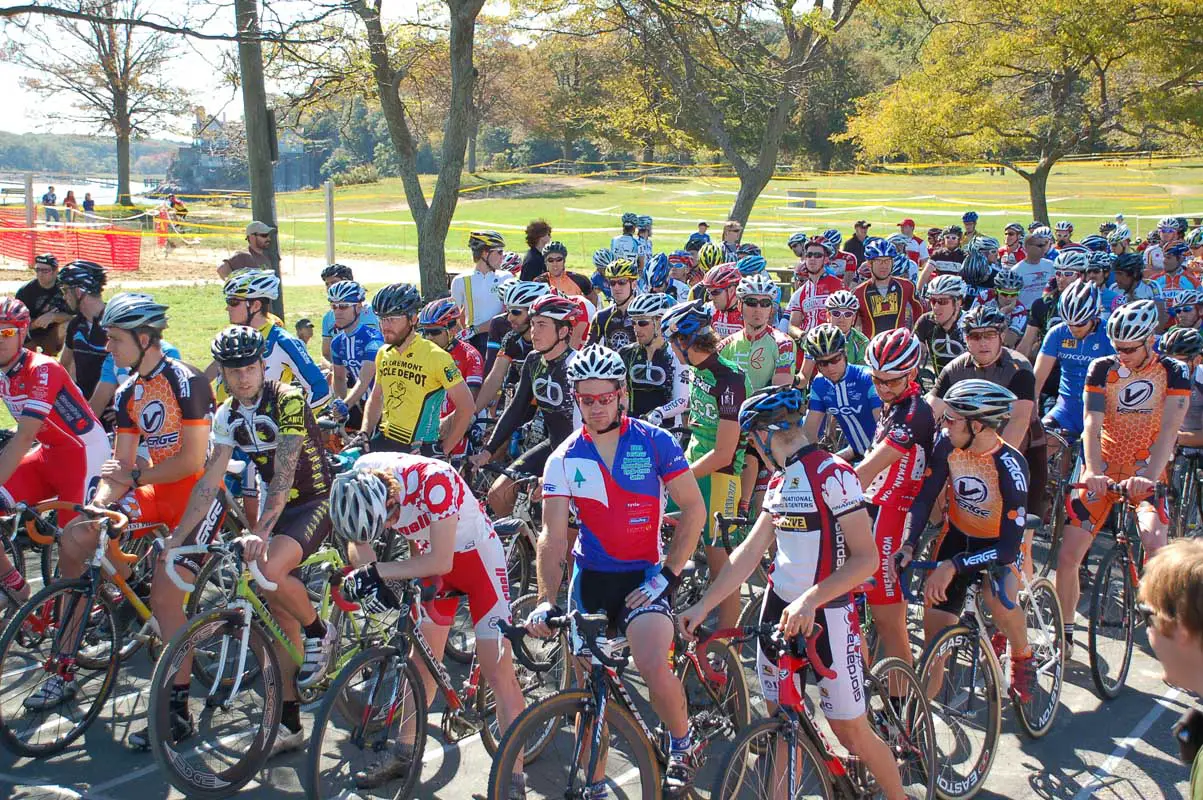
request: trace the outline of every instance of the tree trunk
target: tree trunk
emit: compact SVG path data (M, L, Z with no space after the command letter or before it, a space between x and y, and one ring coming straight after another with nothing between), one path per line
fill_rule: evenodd
M739 221L741 226L745 226L748 219L759 196L770 181L775 171L775 154L766 161L765 154L762 153L760 162L755 168L739 172L740 183L738 193L730 213L730 218Z
M130 183L130 139L128 121L125 125L118 125L116 130L117 150L117 204L125 206L133 206Z
M654 162L654 145L650 142L644 144L642 155L642 161L646 164Z
M477 137L475 131L468 137L467 150L467 170L469 174L475 174L477 171Z
M1043 157L1031 172L1020 173L1028 183L1030 200L1034 219L1049 225L1049 217L1047 203L1047 181L1052 168L1056 161L1055 157Z

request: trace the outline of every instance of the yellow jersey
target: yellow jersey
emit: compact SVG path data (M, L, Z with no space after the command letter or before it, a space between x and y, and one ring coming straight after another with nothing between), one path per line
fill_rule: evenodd
M415 334L404 351L393 345L382 346L376 353L376 381L382 393L382 408L379 430L382 435L401 444L434 442L438 440L440 416L447 390L463 382L462 375L450 354L430 341Z

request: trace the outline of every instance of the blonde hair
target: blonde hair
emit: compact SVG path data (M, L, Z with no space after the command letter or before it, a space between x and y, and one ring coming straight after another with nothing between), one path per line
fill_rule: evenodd
M1183 627L1192 636L1203 638L1203 539L1190 538L1175 541L1160 550L1147 563L1140 585L1140 599L1164 617Z

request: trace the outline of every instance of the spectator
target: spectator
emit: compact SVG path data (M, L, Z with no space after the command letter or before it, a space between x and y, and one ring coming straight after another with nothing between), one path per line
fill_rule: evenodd
M929 258L929 250L926 242L914 235L915 223L914 219L906 218L896 225L900 228L900 233L907 238L906 256L917 265L921 265Z
M235 271L255 268L273 270L269 252L273 228L265 223L258 221L253 221L246 226L245 234L248 246L246 250L235 253L221 263L217 268L218 275L224 279L229 277Z
M15 296L29 309L31 320L24 347L35 351L39 351L56 358L62 349L65 333L65 325L73 316L69 310L59 288L57 280L58 266L57 258L50 254L36 256L34 268L36 277L18 289Z
M82 210L87 214L93 214L95 211L95 202L90 193L86 193L82 205Z
M295 330L297 338L301 340L308 348L309 341L313 338L314 332L314 325L309 318L300 318L295 324Z
M529 249L524 258L520 272L520 279L524 281L531 281L547 271L542 251L547 244L551 242L552 230L549 224L541 219L532 221L526 228L525 237Z
M845 252L850 253L855 257L858 268L864 262L864 242L871 224L864 220L857 220L854 224L854 236L843 244L842 248Z
M742 238L743 226L739 221L730 218L724 225L722 235L722 245L724 262L733 262L738 260L736 253Z
M42 195L41 202L44 208L46 222L60 222L59 212L56 207L57 203L57 197L54 186L50 184L46 193Z
M1164 682L1197 695L1203 694L1203 542L1196 537L1174 541L1157 552L1147 563L1140 582L1138 607L1147 624L1149 642L1164 671ZM1192 759L1189 797L1195 800L1203 799L1203 758L1198 755L1203 734L1203 717L1197 709L1190 709L1175 728L1181 754Z
M65 221L69 223L73 221L74 214L79 211L79 205L75 197L73 190L68 190L65 198L63 202L64 210L64 215Z
M705 242L712 241L708 233L708 223L704 221L700 221L697 226L697 232L698 236L702 237Z

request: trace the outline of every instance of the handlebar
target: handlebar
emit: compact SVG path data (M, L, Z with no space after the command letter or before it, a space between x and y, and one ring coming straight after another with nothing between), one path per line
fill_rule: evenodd
M254 581L265 591L273 592L278 590L278 584L266 578L261 571L257 561L246 564L244 560L242 546L236 542L229 543L216 543L201 545L189 545L166 549L165 557L166 573L173 584L182 591L187 592L195 591L195 583L190 583L180 576L175 567L176 556L189 555L229 554L235 556L236 560L248 569ZM157 551L165 550L165 540L158 539L152 544Z
M584 640L587 650L602 664L616 670L624 668L628 662L628 657L613 658L600 646L598 639L605 631L609 621L605 614L582 614L576 609L566 615L549 617L546 624L552 629L562 629L573 623ZM549 661L538 661L530 654L525 645L524 638L529 635L524 625L510 625L501 621L498 628L515 645L515 655L524 666L537 672L548 671L553 664Z
M996 595L1000 600L1005 608L1009 610L1016 608L1016 603L1009 598L1005 590L1006 565L992 565L990 566L982 566L978 571L986 571ZM907 572L912 569L927 572L935 570L940 563L936 561L917 561L911 560L901 571L899 575L899 581L902 592L908 602L917 602L916 596L911 592L907 579Z
M715 640L732 640L738 642L753 638L767 636L783 650L787 645L778 623L764 623L755 625L734 628L720 629L699 642L697 647L700 651ZM809 636L802 637L807 661L810 667L821 677L827 679L834 679L838 676L834 671L824 665L817 652L817 641L825 629L816 621ZM721 682L724 678L721 673L716 672L705 657L697 659L708 680L712 682Z
M27 516L24 525L30 540L41 545L53 545L58 530L55 525L46 520L43 515L49 511L71 511L90 519L108 519L115 529L123 529L129 522L128 517L123 513L106 509L87 507L74 503L58 500L41 502L32 507L20 502L14 506L15 515L18 523Z
M1154 507L1162 524L1169 524L1169 515L1166 506L1166 501L1169 495L1169 486L1162 482L1156 482L1150 495L1139 499L1133 498L1126 488L1121 484L1109 480L1106 492L1109 496L1122 499L1131 504L1151 500ZM1071 495L1067 492L1065 499L1067 518L1076 522L1079 518L1072 508ZM1085 482L1069 483L1068 488L1072 489L1087 490L1089 486Z
M357 568L347 564L339 570L332 572L329 579L330 593L332 601L339 608L346 613L352 613L360 610L361 604L346 599L341 590L345 577ZM435 579L431 585L424 585L419 579L411 578L403 581L402 594L403 600L417 595L420 602L427 602L434 599L438 594L442 585L441 579Z

